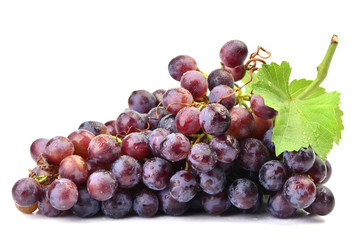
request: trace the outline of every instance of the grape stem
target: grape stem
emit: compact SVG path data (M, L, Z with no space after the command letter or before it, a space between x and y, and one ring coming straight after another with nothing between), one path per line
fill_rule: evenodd
M325 55L325 56L320 64L317 68L317 74L318 72L316 79L302 92L298 95L297 99L304 99L310 95L324 80L326 78L330 64L338 44L338 37L337 35L333 35L329 46Z

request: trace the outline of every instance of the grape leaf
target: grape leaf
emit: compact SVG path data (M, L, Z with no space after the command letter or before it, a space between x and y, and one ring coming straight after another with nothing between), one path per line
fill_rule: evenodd
M278 114L275 120L275 126L273 130L273 139L276 150L276 156L285 151L297 151L302 147L306 147L311 146L316 153L324 160L333 146L333 141L338 142L341 137L342 123L341 119L342 113L339 107L340 94L336 92L326 93L324 89L319 87L310 95L304 99L298 99L295 97L313 81L302 79L293 81L289 84L291 69L289 63L283 62L279 65L273 62L269 65L265 64L258 70L257 76L252 83L253 92L262 96L265 100L265 104L277 110Z

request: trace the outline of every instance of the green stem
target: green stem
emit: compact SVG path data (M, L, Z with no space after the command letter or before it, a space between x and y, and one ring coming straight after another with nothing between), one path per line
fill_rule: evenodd
M316 78L303 92L298 95L297 99L304 99L310 95L324 80L326 78L330 64L338 44L338 39L337 35L333 35L329 46L324 58L320 64L317 68L318 73Z
M199 69L196 69L207 78L208 78L208 74Z

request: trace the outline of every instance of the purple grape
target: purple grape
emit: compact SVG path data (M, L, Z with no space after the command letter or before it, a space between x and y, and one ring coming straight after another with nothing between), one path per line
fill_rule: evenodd
M229 188L229 199L232 204L236 207L242 209L247 209L251 208L255 206L257 201L258 201L258 197L259 193L256 184L252 181L246 178L239 178L232 183Z
M44 154L48 161L54 164L60 164L61 160L68 156L73 155L75 149L73 144L68 138L60 136L56 136L48 141L48 142L45 149Z
M149 142L149 146L153 155L158 157L159 155L160 157L160 144L163 140L164 138L170 134L170 131L167 130L162 128L157 128L148 136Z
M315 184L322 183L322 181L326 178L327 174L327 170L325 162L318 156L316 155L314 165L306 172L307 176L308 174Z
M84 129L89 131L95 135L96 136L102 134L108 134L107 127L103 123L95 121L86 121L80 125L78 129Z
M200 112L201 111L196 108L191 106L192 107L186 107L181 109L177 114L175 118L175 125L178 132L181 133L185 135L189 135L197 133L200 129L200 125L199 118Z
M208 76L208 87L211 92L216 86L222 85L225 85L231 88L231 90L234 86L234 79L232 75L229 71L226 70L221 68L222 69L217 69L211 72Z
M330 213L334 209L335 203L335 199L333 194L331 190L325 186L322 185L317 187L316 194L316 198L314 202L307 208L305 208L306 211L310 213L319 215L324 216Z
M170 195L176 200L180 202L188 202L196 195L198 188L198 183L195 176L189 171L185 170L183 170L176 172L171 178L169 183L169 187Z
M36 203L40 198L42 193L40 184L34 179L29 177L25 178L23 178L19 180L13 185L12 190L12 196L14 201L20 206L25 207L30 206Z
M298 151L294 151L290 152L286 151L283 154L284 163L288 166L291 171L298 173L304 173L308 171L313 165L315 161L315 154L311 147L307 148L302 148Z
M231 40L224 44L221 49L219 55L222 62L225 66L233 68L242 64L246 58L248 53L248 49L245 43L239 40Z
M281 189L285 182L288 176L287 171L284 165L279 161L275 160L271 160L263 164L259 171L259 180L261 184L266 190L273 191L278 191Z
M107 200L102 202L101 205L102 212L107 216L113 218L121 218L126 216L130 211L132 207L132 198L130 193L127 189L123 189L119 188L114 194L113 197Z
M166 91L165 89L159 89L155 91L152 93L155 97L156 99L156 105L157 105L161 102L163 101L163 96Z
M45 138L38 138L40 139L36 139L31 145L30 148L30 152L32 159L36 162L40 154L44 153L46 145L49 140Z
M213 195L220 193L225 188L226 182L226 175L223 169L218 167L215 167L215 168L207 172L199 172L199 184L201 188L204 192L208 194Z
M111 171L116 178L118 182L118 186L121 188L131 188L138 184L141 179L141 173L142 171L141 166L138 161L134 158L130 156L122 155L124 156L121 156L113 163L111 167Z
M285 183L283 192L284 196L289 203L289 204L295 208L306 208L311 205L314 201L316 197L316 187L314 183L307 177L303 175L292 175Z
M280 218L288 218L292 216L296 211L296 208L295 208L289 204L289 203L285 198L282 191L279 191L275 194L270 196L269 200L268 201L267 207L270 213L274 216Z
M83 218L90 217L95 215L99 212L100 208L100 202L92 198L90 194L88 193L87 188L83 186L84 187L82 187L78 189L79 197L78 195L78 200L74 206L71 209L72 214L79 217Z
M231 135L238 139L238 140L242 140L250 137L254 129L255 123L254 119L250 111L242 107L232 107L229 112L231 120L231 123L228 130L227 129L227 134Z
M245 76L246 70L244 64L242 64L233 68L227 67L225 65L225 69L231 72L231 73L233 77L235 82L239 81L240 80Z
M159 206L159 201L157 196L155 192L145 188L137 191L134 196L133 208L137 215L141 217L153 217L158 212Z
M90 175L87 181L87 189L90 195L95 199L99 201L104 201L109 199L113 197L118 186L118 183L116 178L112 172L105 170L101 169L96 171Z
M39 200L37 205L38 205L39 212L43 215L49 217L54 217L60 215L63 211L57 209L52 206L49 200L48 195L48 190L50 186L51 185L46 185L42 190L41 196Z
M206 78L203 74L198 71L194 70L190 70L192 71L188 71L183 74L180 80L181 86L182 87L188 90L192 95L194 99L200 99L207 94L208 82Z
M213 103L217 103L220 99L220 102L219 103L223 105L229 110L236 104L236 97L234 93L233 89L225 85L218 85L212 89L208 97L209 97L209 102Z
M158 193L159 200L161 204L161 207L164 213L168 215L175 216L179 216L184 214L188 209L190 205L189 202L179 202L172 197L170 193L168 188L166 188Z
M175 120L176 115L172 114L168 114L161 119L159 123L158 128L162 128L167 130L171 132L172 133L177 133L176 125Z
M273 141L272 140L273 132L273 128L270 128L270 129L266 131L263 137L262 141L267 148L268 148L269 152L272 156L275 156L275 145Z
M216 153L218 161L220 162L227 163L233 162L238 156L240 152L240 147L239 143L236 138L230 135L219 135L221 136L216 136L211 140L210 145L211 149Z
M59 166L59 176L62 178L66 178L72 181L77 185L80 185L86 181L88 176L88 171L87 164L84 159L80 156L76 155L70 155L62 160Z
M89 158L88 147L90 143L90 142L95 136L94 134L89 131L84 129L80 129L71 133L68 137L69 140L73 143L74 147L74 155L78 155L84 158L85 160Z
M173 170L171 164L162 158L155 157L150 159L149 159L144 163L142 171L142 179L144 184L149 188L153 190L161 190L167 187L169 184L170 179L173 173Z
M147 125L147 118L135 111L131 110L127 110L119 115L116 121L116 126L115 124L117 134L123 136L133 132L137 132L139 130L146 129Z
M193 97L190 92L187 89L180 87L176 88L172 88L167 90L163 96L163 101L162 103L166 110L173 114L177 114L178 111L183 108L191 105L193 101Z
M253 95L251 98L250 105L252 110L255 115L263 119L271 119L275 117L279 113L274 109L265 105L263 97L259 95L255 94L253 94Z
M105 125L107 128L108 133L113 136L116 136L117 135L116 128L116 122L115 120L111 120L107 122L106 121Z
M89 144L88 150L89 152L89 156L91 157L92 161L99 165L111 164L112 163L116 160L119 155L121 150L120 147L117 142L112 136L103 134L100 134L92 139Z
M209 144L203 143L198 143L193 145L188 156L188 161L193 169L194 169L201 172L206 172L212 170L216 165L217 161L217 157L215 152L210 148Z
M151 150L149 146L149 142L148 137L141 133L135 132L137 133L132 133L128 135L122 140L121 147L121 152L123 155L127 155L132 157L140 161L147 157L150 153Z
M332 167L329 161L327 160L325 160L325 163L327 171L325 172L327 172L326 177L321 183L321 184L325 184L330 178L332 174Z
M161 106L157 107L155 107L151 109L148 113L148 121L150 125L150 130L154 130L157 128L158 128L160 122L162 118L169 114L169 112L165 110L165 108Z
M172 133L167 136L163 140L160 145L160 156L169 161L174 162L179 161L186 158L188 154L190 151L190 143L187 137L180 133Z
M129 108L140 113L148 113L152 108L156 107L156 100L155 96L151 93L145 90L136 90L138 91L133 91L129 97L128 102Z
M239 156L237 160L240 166L245 169L249 171L255 172L259 171L261 167L269 158L269 154L267 149L263 143L259 140L254 138L247 138L247 139L240 141L240 152Z
M259 212L263 204L263 195L262 190L261 192L259 188L258 190L259 192L257 201L256 202L254 206L248 209L240 209L240 212L246 214L251 214Z
M220 215L222 214L230 208L231 204L231 203L228 198L228 196L227 189L225 189L219 193L212 195L205 193L203 193L201 201L203 207L206 212L213 215Z
M60 178L62 179L57 179L53 181L49 187L47 192L49 201L52 206L57 209L63 211L71 209L76 203L78 199L78 190L74 182L70 180L65 178Z
M180 81L180 80L182 76L185 72L193 70L197 70L198 68L196 61L191 57L186 55L179 55L171 60L168 65L168 69L169 73L174 80Z
M200 118L199 116L200 124L201 128L207 133L211 135L221 135L225 133L228 129L230 126L231 120L229 112L223 105L216 103L212 103L205 106L200 113Z

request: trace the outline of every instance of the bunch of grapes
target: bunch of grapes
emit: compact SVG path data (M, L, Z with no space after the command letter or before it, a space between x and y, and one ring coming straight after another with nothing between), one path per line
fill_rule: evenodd
M79 128L67 136L57 136L49 140L42 138L35 140L30 147L31 156L36 162L36 167L31 170L28 177L18 180L13 187L12 194L17 208L24 213L31 213L37 210L46 217L58 216L66 210L79 217L89 217L100 214L114 218L120 218L132 214L144 217L151 217L161 213L176 216L191 212L204 212L214 215L220 215L226 212L243 213L254 213L262 210L266 200L268 212L277 218L290 218L298 208L312 214L328 215L334 207L334 197L331 191L323 185L331 177L331 166L329 161L319 158L309 145L296 151L284 152L276 157L272 134L273 120L277 115L277 111L265 105L264 99L259 95L243 92L239 84L249 66L245 61L248 54L247 46L240 40L232 40L223 45L220 51L221 67L213 71L208 75L199 70L197 63L192 57L184 55L178 56L171 60L168 67L171 77L180 82L180 86L166 90L160 89L152 93L145 90L138 90L131 93L128 100L128 109L121 113L117 119L103 123L92 121L83 122Z

